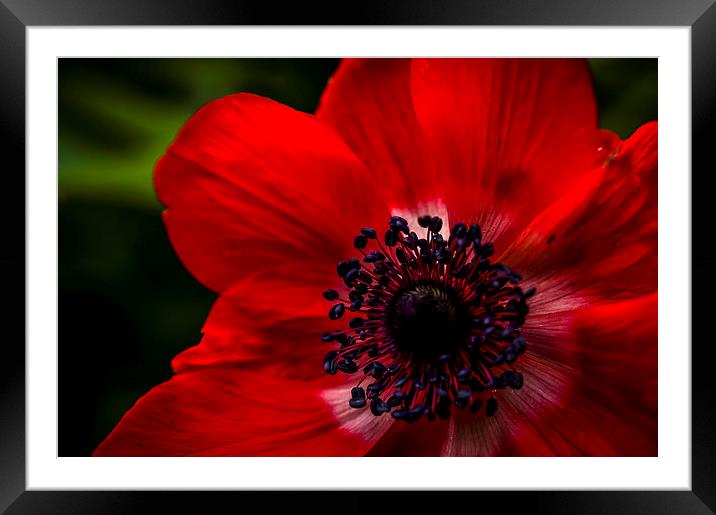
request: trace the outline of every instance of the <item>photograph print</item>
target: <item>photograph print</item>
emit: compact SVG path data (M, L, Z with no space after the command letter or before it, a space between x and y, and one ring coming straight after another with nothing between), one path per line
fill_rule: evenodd
M64 59L59 60L59 450L60 456L519 456L657 456L657 169L657 59L498 58L218 59Z

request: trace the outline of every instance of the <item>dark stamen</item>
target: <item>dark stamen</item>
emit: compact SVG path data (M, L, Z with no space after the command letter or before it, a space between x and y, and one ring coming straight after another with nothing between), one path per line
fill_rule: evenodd
M345 306L342 304L336 304L331 308L329 312L329 316L332 320L336 320L342 317L345 312Z
M425 214L417 219L423 235L411 231L407 220L399 216L391 217L382 244L373 228L362 228L353 245L361 252L364 266L355 258L339 262L336 271L348 289L346 296L333 289L323 291L323 297L330 301L339 301L329 309L329 319L338 320L349 310L359 315L349 320L347 329L322 333L321 340L339 346L324 357L324 370L331 375L339 371L347 374L362 373L369 384L352 388L348 405L356 410L370 405L371 414L378 416L390 412L395 419L413 423L424 417L430 420L449 418L451 407L478 412L484 403L486 416L496 415L498 404L495 393L502 389L520 390L524 383L524 376L510 367L525 350L525 340L520 331L529 310L526 301L536 293L534 287L524 291L517 285L523 278L504 264L489 262L495 250L491 242L484 242L481 228L476 224L454 224L446 241L442 235L443 219ZM367 252L369 244L378 247Z
M376 239L377 235L375 230L371 228L365 227L361 229L361 233L368 238L372 239Z
M332 301L338 299L339 295L337 291L333 289L328 289L330 290L325 290L323 293L324 298L330 301Z

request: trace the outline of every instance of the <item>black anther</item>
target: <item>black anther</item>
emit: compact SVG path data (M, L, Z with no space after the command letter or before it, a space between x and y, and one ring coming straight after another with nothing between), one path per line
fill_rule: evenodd
M330 301L336 300L339 296L339 294L336 290L332 289L328 289L330 290L325 290L323 293L324 298Z
M345 306L342 304L335 304L329 311L329 318L333 320L336 320L342 317L345 312Z
M368 238L372 239L376 239L377 235L375 229L367 227L363 227L360 231L362 234Z
M368 242L368 237L364 235L360 235L356 236L354 240L354 247L357 249L362 249L366 247Z

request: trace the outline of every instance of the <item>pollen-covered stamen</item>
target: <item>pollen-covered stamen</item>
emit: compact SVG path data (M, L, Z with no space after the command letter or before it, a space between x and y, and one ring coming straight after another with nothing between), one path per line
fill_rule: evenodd
M349 312L347 328L321 334L321 341L338 343L338 349L329 352L324 359L324 369L329 374L362 372L363 377L351 391L350 406L354 408L368 407L375 416L390 412L394 418L411 422L425 416L430 420L449 417L451 406L478 411L484 405L488 417L497 411L496 391L505 388L520 389L524 377L510 367L526 347L520 331L528 311L526 300L535 293L534 287L523 292L518 284L522 278L503 264L489 262L494 250L492 244L483 242L479 225L455 224L447 240L441 235L442 218L426 215L418 218L418 225L425 230L424 238L410 230L407 220L398 216L391 217L383 239L373 228L362 228L353 245L363 256L362 262L355 258L342 261L337 265L337 272L349 290L345 297L333 289L323 292L324 297L333 303L327 314L335 321Z

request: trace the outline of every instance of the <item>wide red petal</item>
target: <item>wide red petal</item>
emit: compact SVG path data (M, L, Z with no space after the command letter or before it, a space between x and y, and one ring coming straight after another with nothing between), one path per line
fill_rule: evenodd
M451 221L480 222L486 238L494 241L496 248L501 249L543 208L570 188L583 172L594 165L597 146L597 116L590 75L585 61L578 59L419 59L412 63L412 95L418 120L426 137L427 149L443 177Z
M344 391L339 398L324 382L295 381L277 378L269 373L215 368L176 375L171 380L156 387L136 403L95 451L96 456L362 456L388 428L393 420L386 417L376 418L367 410L354 410L346 407L348 397Z
M538 215L499 259L520 272L526 279L526 284L537 286L539 292L552 296L551 290L558 289L562 294L578 292L584 298L596 299L625 298L656 292L657 285L657 122L652 122L643 126L607 159L604 165L591 170L574 188Z
M283 376L303 379L324 377L323 358L334 344L320 342L321 332L346 327L347 321L331 321L327 315L332 303L325 300L321 294L322 290L336 286L330 273L325 273L323 285L305 284L303 278L307 272L304 262L283 264L283 273L289 278L278 278L273 271L256 272L243 278L222 294L216 302L202 330L203 337L199 345L189 348L173 359L172 366L177 373L202 367L274 367L275 372ZM335 265L327 271L335 275Z
M317 116L331 125L378 179L382 187L390 193L391 208L417 209L420 204L427 204L440 198L444 179L434 173L423 135L416 118L411 91L411 61L407 59L345 59L329 82L322 97Z
M364 166L332 130L315 118L264 98L240 93L207 104L189 120L155 168L155 186L161 202L168 208L164 216L171 241L185 265L203 284L216 291L223 291L254 269L269 270L281 275L286 261L299 260L312 265L306 267L306 280L310 279L312 270L331 266L350 249L352 233L362 226L386 221L389 210Z

